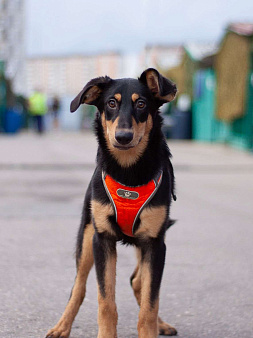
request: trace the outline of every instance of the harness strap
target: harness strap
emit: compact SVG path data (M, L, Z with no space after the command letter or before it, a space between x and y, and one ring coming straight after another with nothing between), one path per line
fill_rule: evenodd
M137 220L145 206L147 205L154 196L158 189L162 181L163 173L161 169L158 173L155 178L146 184L138 186L126 186L120 183L115 180L110 176L103 172L102 173L102 178L105 189L110 200L114 208L115 212L116 220L122 232L127 235L132 237L134 236L135 226Z

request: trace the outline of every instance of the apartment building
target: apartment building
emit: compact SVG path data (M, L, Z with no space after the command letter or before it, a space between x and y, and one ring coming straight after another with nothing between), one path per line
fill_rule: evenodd
M54 95L64 96L69 95L76 95L87 82L92 78L104 75L107 75L113 78L119 77L121 70L121 55L117 53L112 52L103 54L87 55L55 56L45 57L31 57L26 60L26 90L28 95L35 89L39 89L43 91L49 96Z
M53 95L64 96L72 96L77 94L90 79L100 76L108 75L113 78L130 77L138 77L144 69L148 67L152 67L166 70L171 67L179 64L184 50L182 46L166 46L155 45L148 46L141 52L137 52L130 55L123 55L117 52L108 52L86 55L50 56L29 57L26 61L26 94L30 95L33 90L39 89L45 92L49 97Z
M183 55L184 50L182 45L163 45L155 44L153 45L147 45L144 49L141 56L142 60L143 61L141 61L144 67L151 67L158 68L161 70L166 70L179 64Z

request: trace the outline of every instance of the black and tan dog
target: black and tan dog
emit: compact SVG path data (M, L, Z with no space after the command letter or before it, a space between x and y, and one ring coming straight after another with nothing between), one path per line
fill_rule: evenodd
M169 335L176 335L177 331L158 317L159 292L164 266L166 248L164 242L165 232L172 223L169 218L169 212L172 196L175 200L174 189L174 176L168 147L161 130L162 120L158 110L161 105L174 99L177 91L176 86L154 69L150 68L143 72L139 79L120 79L114 80L106 76L92 79L71 103L71 112L75 112L81 103L95 105L98 109L95 121L95 129L98 141L97 165L86 194L81 223L78 235L76 252L77 274L69 301L61 318L55 327L48 332L47 337L69 337L73 321L85 296L87 276L95 261L98 289L99 308L98 312L99 338L113 338L117 336L117 311L115 301L116 258L116 242L135 245L137 253L137 266L131 278L131 285L140 308L138 324L138 333L140 338L155 338L158 334Z

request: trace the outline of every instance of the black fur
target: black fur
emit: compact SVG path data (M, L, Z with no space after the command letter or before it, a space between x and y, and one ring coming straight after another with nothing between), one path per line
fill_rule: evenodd
M164 267L166 248L164 241L164 236L167 229L174 223L169 216L171 200L176 199L173 167L171 161L171 154L161 129L163 121L158 108L164 103L173 99L176 94L176 86L170 81L162 76L157 70L150 68L143 72L139 79L125 79L113 80L106 76L93 79L89 82L71 103L71 112L73 112L83 103L95 105L98 109L94 124L95 133L98 140L97 165L85 196L81 222L77 238L76 255L77 269L82 254L83 238L86 226L92 222L95 230L93 238L93 253L100 293L102 297L106 299L106 282L105 275L107 267L107 262L110 257L116 256L116 242L120 240L123 244L134 245L140 249L142 262L148 264L151 280L149 300L152 308L158 296ZM157 226L155 238L145 234L135 234L142 225L139 218L135 224L133 237L125 235L116 221L116 217L108 214L108 223L110 228L105 228L101 225L96 223L96 218L92 213L92 202L98 202L103 206L111 203L104 186L102 178L103 171L115 180L126 186L137 186L144 185L154 179L161 170L163 175L158 189L153 197L148 203L148 207L163 207L162 210L166 210L166 220ZM129 148L133 149L134 159L131 164L125 165L120 162L120 155L122 151L129 155ZM135 139L120 143L116 136L118 129L122 133L134 134ZM143 148L141 154L136 155L136 147L140 144ZM108 132L116 134L110 140L107 135L108 128L113 128ZM141 143L143 136L147 137L147 141ZM131 282L134 277L135 273L131 276ZM174 335L177 331L172 328Z
M160 168L164 170L162 183L154 198L151 200L150 205L157 206L166 204L170 206L171 200L171 196L175 197L174 171L170 160L171 154L164 136L161 130L162 120L161 116L157 113L154 119L154 126L150 134L148 146L141 159L134 165L128 168L124 168L120 167L107 148L99 113L97 113L94 125L99 145L97 156L97 166L86 193L81 223L78 234L76 252L77 262L80 256L82 248L83 234L85 225L89 223L91 218L90 205L91 198L95 199L103 203L108 203L109 199L104 189L101 178L103 170L115 179L125 185L134 186L148 183L157 173ZM117 240L125 244L132 244L137 246L141 245L139 239L127 236L122 233L117 224L114 217L110 217L111 224L117 234ZM163 236L166 230L172 225L168 215L168 221L161 230L161 236Z
M114 238L105 234L100 234L96 232L93 238L93 246L94 258L97 263L96 266L96 270L97 278L100 289L101 294L104 298L106 294L104 280L105 274L105 268L106 268L105 264L108 257L112 255L116 255L116 242Z
M144 71L139 80L127 79L113 80L108 77L93 79L87 84L71 105L71 110L74 110L82 103L87 92L92 86L98 86L102 91L98 98L89 103L96 105L98 108L94 124L95 133L99 144L97 155L97 166L87 191L84 204L82 220L78 234L76 254L78 262L82 249L83 234L86 224L91 221L90 202L92 198L104 204L110 202L103 186L101 178L102 174L102 170L118 181L125 185L132 186L142 185L147 183L153 179L159 170L163 169L163 179L157 193L151 201L149 205L156 206L164 205L169 206L171 202L171 195L175 200L174 183L174 174L172 165L170 160L171 154L161 128L163 120L159 113L159 106L165 102L154 97L148 88ZM149 109L148 113L152 115L153 123L153 127L150 133L148 144L141 158L130 167L121 167L111 153L107 146L104 131L101 120L101 114L105 109L105 105L104 101L111 96L112 86L114 90L113 93L120 92L124 95L124 90L128 91L130 82L132 91L140 92L147 97L149 104ZM122 233L116 222L114 217L110 217L111 225L115 232L117 241L122 241L123 244L132 244L141 248L145 245L143 239L127 236ZM161 75L157 72L160 85L162 89L161 96L166 95L169 90L175 91L175 87L169 80L165 79L163 84ZM163 239L166 230L170 227L171 223L169 219L169 207L168 209L168 217L160 231L159 238ZM114 119L108 113L107 120ZM138 221L136 228L138 230ZM101 277L100 271L98 275ZM157 276L156 272L153 276ZM156 294L154 290L152 294Z

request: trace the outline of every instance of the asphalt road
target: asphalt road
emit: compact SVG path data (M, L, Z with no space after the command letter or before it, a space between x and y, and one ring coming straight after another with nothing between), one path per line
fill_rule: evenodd
M174 156L178 201L173 203L171 215L179 221L168 231L166 239L167 255L160 300L160 316L176 327L180 338L253 338L253 164L253 155L218 145L207 145L182 142L169 142ZM0 258L0 338L40 338L58 321L67 302L75 275L74 246L80 219L83 197L94 168L96 145L95 137L90 134L58 133L39 137L30 133L11 137L0 136ZM119 315L118 338L137 338L137 327L138 308L128 281L135 265L135 257L132 247L118 246L117 301ZM97 333L97 302L95 273L93 269L89 278L86 299L74 323L71 338L94 338Z

